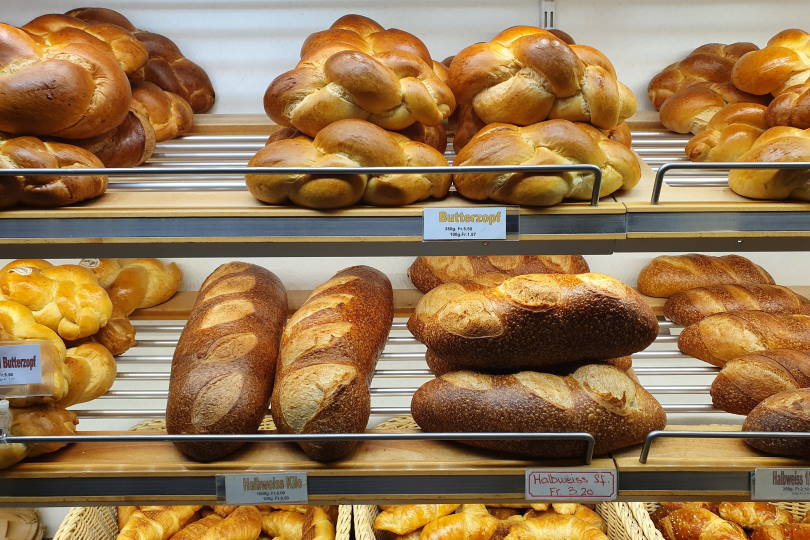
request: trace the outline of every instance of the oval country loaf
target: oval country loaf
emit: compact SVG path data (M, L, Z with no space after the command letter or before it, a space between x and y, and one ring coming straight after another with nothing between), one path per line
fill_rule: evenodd
M504 372L535 369L562 364L620 357L645 349L658 335L658 322L650 307L639 294L615 278L601 274L590 273L577 275L559 274L529 274L508 279L496 287L483 290L459 284L445 284L434 289L421 298L408 322L408 327L415 337L456 370L465 369L488 372Z
M678 348L684 353L722 368L728 361L748 353L780 348L787 349L810 349L810 315L779 313L769 313L762 311L734 311L709 316L683 330L678 339Z
M726 284L774 284L773 278L763 269L746 258L736 255L716 257L699 254L687 254L675 256L660 256L655 258L641 270L637 283L639 292L648 296L668 298L676 293L695 288Z
M424 384L413 396L411 407L413 418L424 432L590 432L596 439L595 454L602 454L641 442L650 431L663 428L666 424L666 414L655 398L618 368L605 365L585 365L566 377L542 373L525 371L509 375L487 375L466 371L452 372ZM472 440L464 444L538 458L574 458L583 456L584 444L578 441Z
M429 369L434 375L440 376L453 371L458 371L462 369L466 369L475 370L471 367L469 368L458 365L464 363L457 360L450 362L446 361L431 350L427 349L425 355L425 359ZM588 363L602 363L615 366L623 371L627 372L632 369L632 356L624 356L618 358L606 359L598 362L594 361ZM581 362L571 364L561 364L549 367L545 371L560 374L566 374L570 373L580 366Z
M767 398L755 407L747 417L742 427L742 431L793 432L810 432L810 388L781 392ZM810 454L810 438L796 439L744 439L749 446L767 453L783 456L793 456L806 459Z
M282 335L279 365L272 397L271 414L280 433L352 433L365 431L370 414L370 400L369 387L377 361L387 339L393 318L393 294L390 282L384 274L368 266L354 266L341 271L314 290L308 299L289 320ZM356 441L298 443L308 456L318 461L330 461L346 457L357 445Z
M279 348L279 342L287 312L286 292L280 280L271 272L261 267L241 262L232 262L218 267L203 283L187 324L181 335L173 357L166 415L167 431L172 434L200 434L255 433L266 413L272 390ZM210 461L221 458L242 446L242 442L224 442L175 443L180 451L195 460Z
M770 396L783 391L810 387L810 351L804 351L785 349L772 349L756 353L747 354L732 360L725 364L713 382L711 388L712 403L717 408L735 414L748 414L759 403Z
M408 275L415 287L425 293L444 283L474 283L483 288L497 286L506 279L522 274L545 273L556 273L575 274L589 272L589 267L585 259L579 255L561 255L557 256L442 256L418 257L408 269Z
M782 312L804 314L810 314L810 300L785 287L776 285L741 285L727 284L708 287L701 287L677 293L668 298L664 306L664 315L677 324L686 326L693 324L710 315L723 312L745 310L757 310L769 312Z

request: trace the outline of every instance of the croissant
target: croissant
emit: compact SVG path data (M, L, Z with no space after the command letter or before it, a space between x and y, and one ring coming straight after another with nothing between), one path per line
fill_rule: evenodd
M262 517L260 511L253 506L240 506L226 517L212 526L201 536L201 540L219 540L226 538L229 540L254 540L262 533Z
M223 518L215 513L188 524L170 538L170 540L198 540L210 529L215 525L223 520Z
M262 513L261 517L262 523L262 531L266 534L272 537L283 537L291 540L300 539L302 536L305 519L305 514L293 511L288 511L280 510L267 513Z
M475 512L461 512L440 517L424 526L420 535L419 540L489 540L499 525L499 520L490 515L485 511L483 513Z
M774 525L762 527L754 531L750 540L810 540L810 523L793 523L791 524Z
M138 508L137 506L118 506L116 509L116 517L119 531L125 526L129 519L132 515Z
M153 507L144 507L133 512L126 524L121 530L116 540L167 540L187 523L201 507L197 506L157 506Z
M304 525L302 533L302 538L308 540L335 540L335 526L332 518L327 510L322 507L316 506L311 506L305 515L306 519Z
M535 518L527 519L512 527L505 540L567 540L573 538L580 540L608 540L607 536L597 527L570 515L564 515L553 513L547 513Z
M723 519L704 508L683 508L672 512L660 521L660 527L665 540L747 540L747 537L742 529L736 524Z
M794 519L791 513L772 504L759 502L724 502L719 504L719 514L722 518L733 522L746 529L754 529L765 526L792 523Z
M221 517L226 517L240 506L236 505L212 505L211 508L213 511Z
M423 504L419 505L405 505L397 506L392 509L381 512L374 521L374 528L380 530L385 530L402 535L413 531L443 516L450 514L456 510L460 505L456 504Z

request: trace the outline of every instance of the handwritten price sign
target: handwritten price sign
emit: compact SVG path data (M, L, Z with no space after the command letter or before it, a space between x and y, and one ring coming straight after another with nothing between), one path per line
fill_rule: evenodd
M617 494L616 471L611 469L581 471L566 469L526 469L525 500L574 500L607 501L616 500Z

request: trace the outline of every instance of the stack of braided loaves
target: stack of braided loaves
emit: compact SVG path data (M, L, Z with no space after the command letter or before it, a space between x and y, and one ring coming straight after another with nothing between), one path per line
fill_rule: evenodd
M648 89L650 100L659 111L662 124L675 132L695 134L684 150L691 161L787 162L810 161L810 34L802 30L790 29L777 33L762 50L752 43L708 44L697 48L682 60L667 67L651 80ZM743 196L756 199L792 199L810 200L810 173L805 171L753 170L734 170L729 173L729 188Z
M18 28L0 23L0 168L92 168L137 166L150 158L157 142L175 137L191 129L194 112L204 112L213 105L214 93L208 77L201 68L184 57L175 44L166 37L136 29L122 14L102 8L81 8L66 13L43 15ZM56 176L5 176L0 178L0 208L21 205L48 207L67 205L100 196L107 188L107 176L60 175Z

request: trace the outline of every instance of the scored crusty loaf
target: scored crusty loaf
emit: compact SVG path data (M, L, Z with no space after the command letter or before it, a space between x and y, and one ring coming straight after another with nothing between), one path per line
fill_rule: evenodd
M762 502L721 502L718 507L720 517L733 522L739 525L745 529L753 529L764 526L791 523L795 520L790 512L779 507L773 504Z
M42 135L69 138L85 138L99 135L121 124L127 114L131 96L129 81L107 45L89 34L77 29L67 29L38 36L5 24L0 24L0 43L5 44L5 52L0 61L0 132L28 135Z
M664 305L664 315L677 324L687 326L695 323L709 315L730 311L751 310L805 314L810 315L810 300L785 287L776 285L760 285L750 284L742 285L727 284L707 287L700 287L677 293L669 297Z
M166 415L168 433L214 434L219 433L256 433L265 414L272 390L278 354L278 345L287 311L287 301L284 287L275 275L262 267L240 262L233 262L218 267L203 283L189 319L181 335L173 357ZM241 447L243 443L212 442L208 443L175 443L182 452L193 459L207 462L222 457Z
M369 387L377 361L385 344L393 318L393 294L389 280L383 273L366 266L355 266L343 270L315 289L308 299L289 320L282 335L278 369L272 399L271 413L278 430L283 433L348 433L364 431L370 415L370 398ZM315 460L330 461L346 457L358 444L354 441L298 443L306 454Z
M651 308L640 295L617 279L601 274L530 274L507 279L497 287L481 290L454 283L439 286L421 298L408 322L408 327L415 336L445 361L469 369L503 372L543 368L559 364L621 357L646 348L658 335L658 322Z
M739 540L747 540L747 536L741 527L735 523L726 520L704 508L684 508L673 511L660 521L660 528L665 540L685 540L708 539Z
M731 104L718 111L711 119L704 130L693 137L685 146L685 153L691 161L736 161L751 148L758 137L770 127L766 118L768 110L763 104L744 102Z
M806 170L749 169L729 171L729 188L736 193L745 197L756 199L772 199L776 200L791 199L810 201L810 171ZM739 160L747 162L803 162L810 161L810 129L803 130L785 126L777 126L767 130L755 141L750 150L740 156Z
M806 540L810 539L810 522L806 523L794 523L766 526L756 529L751 536L751 540Z
M810 76L810 34L802 30L788 29L780 32L772 37L765 48L746 53L737 60L732 70L731 79L735 86L743 91L758 95L772 94L776 96L792 86L806 82Z
M641 171L637 156L632 150L623 144L609 139L606 135L588 124L571 122L562 118L519 127L511 124L493 123L480 130L457 155L454 166L594 164L603 172L599 196L603 197L621 189L631 189L640 181ZM540 173L454 173L453 182L460 195L473 200L492 199L503 203L537 206L556 205L565 199L590 200L592 196L594 176L591 172Z
M648 296L668 298L676 293L694 288L725 284L774 284L773 278L763 269L746 258L736 255L729 255L718 257L692 253L683 255L673 256L666 255L655 257L641 270L637 282L639 292Z
M413 141L398 133L390 132L363 120L346 119L332 123L320 131L314 139L303 136L271 142L261 149L247 164L251 167L359 167L448 166L443 155L430 146ZM410 173L404 174L334 175L288 174L246 174L247 186L253 196L261 201L272 204L292 203L311 208L327 209L349 206L362 200L368 204L382 206L399 206L430 198L441 198L447 195L451 180L450 174L428 173Z
M748 414L755 406L768 397L783 391L810 387L810 351L803 351L787 349L771 349L760 352L743 355L726 363L714 380L711 387L712 402L716 408L735 414Z
M715 115L730 105L738 103L749 103L767 105L769 98L748 94L740 91L729 82L719 83L711 83L707 82L692 85L666 100L660 110L660 121L667 128L678 133L689 133L698 134L705 130Z
M32 168L57 168L64 169L66 174L57 176L0 176L0 208L7 208L18 204L42 207L51 207L62 206L94 198L103 194L107 187L107 177L103 175L74 176L68 174L69 169L88 168L104 168L102 161L86 149L70 144L43 141L35 137L28 136L5 139L0 134L0 168L7 169Z
M742 431L791 432L810 432L810 388L784 391L771 396L759 403L748 415L742 426ZM798 439L744 439L749 446L767 453L783 456L792 456L806 459L810 454L810 438Z
M744 354L778 348L797 349L810 349L810 315L779 313L769 313L761 311L735 311L708 316L683 330L678 339L679 349L684 353L721 367L727 362Z
M422 430L428 432L590 432L596 439L595 454L602 454L641 442L650 431L663 428L666 423L666 415L660 404L641 386L616 367L603 365L584 365L567 377L535 372L521 372L510 375L487 375L466 371L449 373L426 383L415 392L411 405L412 415ZM464 444L538 458L574 458L582 455L585 446L580 442L570 441L483 440L479 441L463 441Z
M510 370L498 369L498 366L484 366L479 362L473 362L468 364L462 359L455 359L448 361L442 358L430 349L427 349L425 355L426 364L432 373L437 376L443 375L450 372L464 369L482 372L491 372L496 373ZM607 359L600 361L593 361L588 363L603 363L614 366L630 374L632 367L632 356L624 356L619 358ZM566 375L575 370L582 362L573 362L544 367L544 371L556 374Z
M16 436L58 436L75 435L78 421L75 413L53 405L42 405L30 407L10 409L11 419L10 434ZM28 457L33 457L57 451L67 445L67 443L46 443L28 444L13 443L0 445L0 469L6 468Z
M410 266L407 273L411 281L418 290L425 293L442 284L451 282L458 283L474 283L484 288L498 285L506 279L519 275L537 273L559 273L574 274L590 272L587 261L581 255L553 255L546 256L419 256Z
M810 128L810 81L802 84L795 85L788 88L777 96L769 105L767 111L767 120L770 126L789 126L801 129L806 129Z

